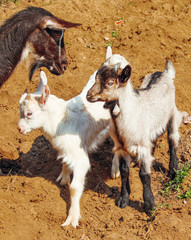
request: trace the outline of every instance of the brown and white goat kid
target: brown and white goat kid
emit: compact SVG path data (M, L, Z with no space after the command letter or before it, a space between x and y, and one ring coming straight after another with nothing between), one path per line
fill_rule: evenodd
M167 130L170 153L169 175L173 180L177 166L177 162L176 149L178 145L179 137L178 129L185 114L178 111L175 102L175 88L173 80L175 76L175 71L171 62L167 61L164 72L157 72L146 76L142 88L138 90L133 87L130 77L131 73L131 67L128 63L125 67L120 64L103 64L96 74L96 81L87 94L87 98L90 102L105 101L105 107L109 107L112 120L110 126L110 135L114 141L114 151L120 160L120 169L122 184L120 198L116 204L122 208L129 204L130 187L129 182L129 167L133 157L136 156L140 164L140 170L139 174L143 185L143 195L145 211L149 215L154 205L154 197L150 185L151 166L154 159L153 155L154 145L158 137Z
M31 94L24 93L20 99L20 119L18 125L18 129L21 133L25 134L35 129L41 129L51 138L53 146L58 150L58 159L61 159L63 164L62 171L56 181L63 185L69 183L71 173L73 173L73 177L70 185L71 205L67 219L62 226L65 226L71 224L75 227L78 225L80 216L80 199L83 191L85 178L86 174L90 167L88 153L96 150L99 144L103 143L108 135L110 114L108 110L103 108L103 103L91 103L87 101L86 96L88 89L94 84L96 72L91 76L87 84L84 88L81 94L67 101L50 94L50 90L47 84L47 79L45 73L41 70L41 80L37 90L35 93Z
M28 8L17 13L7 20L5 22L0 28L0 88L4 83L10 76L19 62L21 60L28 56L31 51L34 57L34 61L31 65L29 77L31 81L32 76L36 69L44 66L44 67L48 68L51 73L58 75L63 74L66 69L67 65L67 61L64 42L64 29L74 27L81 25L82 24L73 23L62 20L56 17L49 12L41 8L32 7L28 7Z

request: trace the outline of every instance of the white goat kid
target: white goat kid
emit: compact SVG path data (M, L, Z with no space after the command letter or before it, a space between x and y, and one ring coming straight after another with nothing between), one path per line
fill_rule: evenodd
M62 226L65 226L71 224L75 227L78 225L80 216L80 199L83 191L85 178L87 172L90 168L88 153L92 151L96 150L97 146L103 142L108 135L110 114L108 110L103 108L103 103L98 103L94 104L87 102L86 97L87 89L92 86L95 81L95 73L91 76L89 81L81 94L68 101L64 101L51 94L47 82L46 74L41 70L40 77L40 83L36 92L32 94L24 93L20 100L20 119L18 125L19 131L24 134L33 130L41 128L46 134L50 136L54 147L58 150L58 159L62 159L63 166L62 171L56 181L63 185L70 182L70 176L73 171L73 178L70 185L71 205L67 219Z
M154 206L154 197L150 185L150 180L151 166L154 159L153 155L154 145L158 137L167 130L168 132L168 137L170 153L169 176L174 179L177 166L177 162L176 149L178 145L179 138L179 134L178 130L183 118L184 118L186 113L178 112L175 102L175 88L173 80L175 73L172 63L168 60L164 72L157 72L149 75L145 78L141 89L137 90L132 85L130 77L131 73L131 68L128 62L125 66L121 64L103 64L96 74L96 81L87 94L87 99L91 102L104 101L106 106L110 109L112 120L110 124L110 135L114 141L116 157L120 159L120 169L122 184L120 197L117 203L120 207L124 208L129 202L130 187L129 182L129 168L132 157L136 156L140 164L140 170L139 174L143 185L143 194L145 210L148 215ZM110 57L113 56L111 52Z

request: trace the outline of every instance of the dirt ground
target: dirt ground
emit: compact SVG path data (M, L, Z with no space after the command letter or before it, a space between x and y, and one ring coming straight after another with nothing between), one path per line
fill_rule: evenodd
M152 187L157 207L154 222L150 220L143 210L142 187L138 174L139 168L131 166L130 181L131 186L130 205L123 210L114 205L119 193L121 184L120 178L112 181L110 174L112 155L112 142L109 138L98 151L90 156L91 168L87 176L85 188L81 201L81 214L82 218L79 226L76 230L70 226L61 229L61 224L65 221L70 202L68 186L60 187L55 181L61 169L61 163L56 160L56 152L40 131L35 131L24 136L17 131L17 123L19 119L19 100L26 87L30 93L35 90L39 79L39 70L35 74L31 83L28 79L28 67L29 63L27 60L20 64L9 79L0 90L0 166L1 170L0 183L0 240L31 240L100 239L110 240L115 239L122 239L183 240L191 240L191 201L178 200L175 192L166 197L160 194L167 179L167 173L169 161L168 146L166 138L166 134L158 140L155 153L156 163L152 171ZM111 44L114 52L123 55L131 64L133 69L132 76L133 84L138 87L143 76L154 71L163 71L166 57L172 61L176 70L176 102L179 110L186 111L191 115L191 18L191 1L182 0L135 0L103 0L99 1L79 0L56 1L48 0L18 0L17 2L0 5L0 24L12 15L28 6L35 6L42 7L51 12L58 17L70 21L82 23L79 28L66 30L65 35L66 49L69 63L68 68L63 76L55 76L44 69L48 76L49 85L52 93L66 100L80 93L90 76L101 64L105 59L106 45ZM182 125L180 129L181 138L178 150L178 155L180 166L185 162L191 160L191 125ZM184 183L185 191L191 184L190 175ZM115 23L122 18L120 25Z

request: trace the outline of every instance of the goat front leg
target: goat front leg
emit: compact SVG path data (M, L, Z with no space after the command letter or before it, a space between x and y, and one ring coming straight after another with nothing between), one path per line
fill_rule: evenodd
M71 205L69 210L69 214L66 220L61 226L67 226L71 224L74 227L78 226L80 217L80 199L83 192L85 178L86 174L89 169L90 165L89 164L89 160L86 156L86 162L82 161L80 160L82 159L78 159L78 164L76 164L73 173L73 179L70 186Z
M155 206L154 202L154 198L153 193L152 194L150 183L151 185L151 180L150 173L148 173L148 171L145 166L145 163L143 162L141 162L141 165L139 174L141 181L143 185L143 194L144 204L145 212L149 215L150 215L152 210Z
M129 177L129 166L130 166L125 159L121 156L120 157L120 164L119 169L120 167L121 180L122 184L121 187L121 191L120 196L117 202L117 206L124 208L128 205L129 205L129 196L130 192Z

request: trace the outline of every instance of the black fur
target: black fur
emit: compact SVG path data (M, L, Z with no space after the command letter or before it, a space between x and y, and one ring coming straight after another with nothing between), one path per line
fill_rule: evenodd
M168 125L167 126L168 135L168 139L170 155L169 172L169 177L172 179L174 179L176 174L176 170L178 169L177 157L176 152L174 141L169 137L173 130L172 127L173 127L172 124L173 119L171 118L169 121Z
M30 7L17 13L5 22L0 28L0 67L1 65L0 72L0 88L7 79L8 79L11 74L20 60L22 52L27 40L30 35L35 29L39 23L40 19L44 16L53 16L51 13L41 8Z
M148 84L145 88L137 89L134 88L133 90L138 96L140 92L149 90L153 85L157 83L157 82L160 78L162 76L162 72L156 72L152 74L151 77L151 78Z
M129 175L129 167L127 163L123 157L121 155L120 160L120 166L121 182L122 182L121 189L120 197L117 202L117 206L124 208L128 205L129 205L129 196L130 192Z
M59 19L49 12L41 8L32 7L28 7L28 8L19 12L14 15L3 24L0 28L0 88L7 79L8 79L21 59L22 52L26 45L26 43L30 43L32 45L34 53L39 58L34 60L34 62L31 66L30 75L30 79L36 69L42 66L47 67L51 73L59 75L63 74L66 69L67 65L67 61L64 43L63 30L65 28L69 28L78 26L82 24L78 24L72 23ZM53 20L56 24L60 30L51 29L47 28L46 23L47 18Z
M153 194L151 190L151 185L150 187L151 181L150 174L147 174L145 168L143 164L141 164L139 175L142 183L143 185L143 194L144 204L145 212L149 215L150 215L152 210L155 206L154 202L154 198Z
M119 101L117 100L114 101L106 102L105 101L104 108L108 108L110 111L110 113L112 117L112 119L115 119L117 116L114 115L113 112L114 109L117 104L119 108Z
M127 82L131 75L131 66L129 65L127 65L122 71L120 78L120 82L124 83Z

